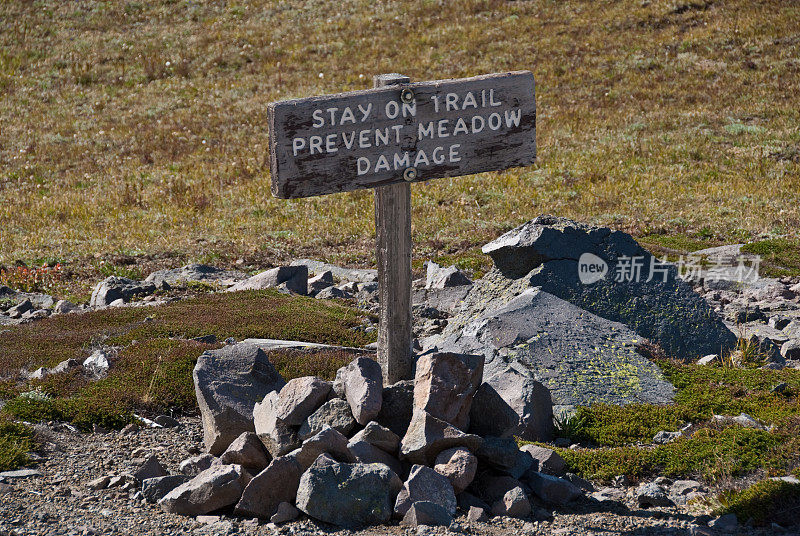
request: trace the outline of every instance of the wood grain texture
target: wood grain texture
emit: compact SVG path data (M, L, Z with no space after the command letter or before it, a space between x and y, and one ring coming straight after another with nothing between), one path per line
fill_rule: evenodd
M412 249L411 230L411 207L410 184L404 182L375 188L376 254L378 273L378 291L380 304L377 359L381 366L386 386L401 380L413 379L414 371L412 351L411 278L411 253ZM408 78L400 74L375 76L376 87L408 82Z
M421 163L416 166L418 173L415 182L441 177L456 176L533 164L536 156L536 115L534 78L531 72L521 71L480 76L466 79L410 83L346 93L277 102L269 105L270 153L273 195L282 198L305 197L388 185L403 181L404 166L394 170L392 158L395 152L402 156L407 152L412 163L422 151L430 161L428 165ZM490 90L500 106L457 109L446 109L443 103L448 93L456 93L463 100L468 92L479 95ZM452 134L452 127L460 117L468 123L476 114L486 119L491 113L499 113L502 120L500 128L492 129L487 126L478 132ZM341 135L358 137L362 130L390 129L391 143L362 148L355 142L347 149ZM413 90L416 114L389 118L385 112L389 101L400 102L401 91L406 88ZM309 147L297 150L293 144L295 139L308 139L314 135L326 140L331 134L336 138L336 152L317 151L313 155ZM420 139L419 124L449 120L450 134L446 137ZM374 163L381 155L387 155L393 169L380 169L359 175L359 158L363 157ZM445 147L445 153L456 143L459 161L433 162L430 156L439 145ZM339 114L347 107L354 111L357 122L341 122L339 116L332 125L327 110L335 108ZM505 111L520 112L519 122L506 122ZM319 110L326 119L324 125L315 126L314 112ZM365 109L371 106L371 114L364 120L357 112L359 104ZM439 111L434 109L439 101Z

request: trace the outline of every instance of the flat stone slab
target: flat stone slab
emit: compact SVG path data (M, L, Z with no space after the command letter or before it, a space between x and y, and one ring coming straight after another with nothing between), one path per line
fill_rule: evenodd
M479 316L454 335L426 340L426 344L434 344L441 351L483 353L486 359L485 376L497 373L509 366L528 372L550 389L554 406L588 405L594 403L624 404L637 403L669 403L673 399L674 389L655 364L639 353L636 348L645 340L625 325L602 318L548 293L537 289L529 289L510 301L506 306Z
M364 354L375 352L368 349L351 347L339 346L316 343L297 341L269 339L248 338L242 341L241 344L247 344L256 346L266 352L274 350L293 349L307 349L330 350L340 350L351 351Z
M41 472L35 469L21 469L9 471L0 472L0 478L7 479L26 478L36 476L40 476L43 474Z

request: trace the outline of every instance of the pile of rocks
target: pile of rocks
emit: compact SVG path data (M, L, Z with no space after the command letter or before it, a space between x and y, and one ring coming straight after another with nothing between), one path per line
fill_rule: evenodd
M394 518L411 525L450 525L460 505L474 522L493 515L542 518L551 516L544 506L565 504L584 495L579 485L555 475L564 471L564 463L554 451L529 444L519 449L513 436L542 441L553 439L552 408L549 393L540 383L515 371L501 378L483 377L484 359L479 355L431 352L418 357L415 380L383 386L381 367L371 359L360 356L338 371L333 383L312 376L283 381L260 348L245 343L205 352L199 359L194 375L208 453L185 460L180 467L182 475L154 475L141 481L144 495L168 512L198 517L224 508L236 515L268 519L276 523L292 520L302 512L314 519L347 528L385 523Z

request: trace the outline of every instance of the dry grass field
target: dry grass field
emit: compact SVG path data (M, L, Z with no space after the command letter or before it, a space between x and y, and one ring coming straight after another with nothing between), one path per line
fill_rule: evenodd
M302 255L353 264L372 264L374 227L371 191L289 201L270 197L265 105L274 100L370 87L372 74L399 71L417 80L470 76L488 72L530 69L537 78L539 163L533 167L413 185L415 258L461 259L468 268L482 268L474 247L541 213L552 213L624 229L652 244L679 242L700 245L772 239L796 255L800 229L800 10L798 2L729 0L559 1L542 0L366 1L74 1L39 0L0 2L0 265L63 262L71 293L85 297L90 284L110 273L141 275L153 266L175 266L190 260L231 266L238 258L253 269Z

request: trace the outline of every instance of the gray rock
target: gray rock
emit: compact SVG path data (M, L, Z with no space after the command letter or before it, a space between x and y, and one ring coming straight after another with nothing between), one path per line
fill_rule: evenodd
M715 363L719 361L719 356L716 354L709 354L699 359L697 362L698 365L710 365Z
M453 488L449 480L429 467L414 465L411 469L409 476L398 495L394 507L394 516L401 519L405 516L412 504L421 501L428 501L440 505L451 516L456 514L457 502Z
M180 422L172 417L165 415L158 415L152 420L157 424L165 428L172 428L180 426Z
M333 274L329 269L313 277L308 280L308 294L312 296L316 295L321 291L334 285L334 281Z
M294 503L303 469L294 457L282 456L272 460L268 466L251 480L244 489L241 497L234 510L235 515L265 518L269 518L276 514L281 503Z
M319 291L315 296L316 299L348 299L352 298L352 294L348 292L333 286L330 286Z
M521 451L525 452L533 458L538 463L538 471L547 474L558 476L563 474L566 464L562 457L554 450L531 444L520 447Z
M766 427L751 416L742 412L739 416L713 415L712 417L712 421L718 423L726 425L738 425L747 428L753 428L765 431Z
M207 469L218 460L216 457L210 454L205 453L188 458L180 462L179 466L179 470L182 474L187 475L194 476Z
M383 388L381 409L375 419L380 425L389 429L400 437L403 437L406 433L412 418L413 412L414 384L412 380L404 380Z
M781 346L780 351L781 356L785 359L796 360L800 360L800 338L788 340Z
M366 357L359 357L337 371L335 384L340 386L337 391L343 390L344 395L350 406L353 416L359 424L364 425L378 417L382 404L382 373L380 365L374 360Z
M489 504L493 504L504 497L505 493L517 487L522 487L525 485L519 480L507 475L498 475L492 471L480 471L469 489L475 492L486 504L487 511L490 510ZM482 504L476 504L479 506L485 506Z
M478 466L478 458L463 447L455 447L442 451L436 458L434 468L436 472L446 477L450 482L456 494L462 493L473 481L477 472Z
M326 272L331 272L334 277L340 280L365 283L377 281L377 270L373 269L357 269L345 268L309 259L300 259L292 261L291 265L296 266L302 265L307 267L308 271L316 275Z
M280 524L296 519L299 515L299 510L295 506L288 502L281 502L278 506L276 513L270 517L271 523Z
M401 442L400 451L401 459L408 459L411 463L433 465L437 456L444 450L454 447L464 447L473 452L477 451L481 443L481 438L476 435L465 433L445 422L432 416L423 410L415 409L413 415L411 424Z
M96 378L104 377L110 367L109 356L105 350L95 350L87 359L83 361L82 365L85 370L90 373Z
M480 522L484 522L488 521L488 517L485 509L477 506L471 506L468 511L467 520L470 525Z
M142 480L142 494L147 501L151 503L156 503L174 489L183 484L189 481L191 477L184 475L171 475L151 478Z
M704 487L700 482L693 480L679 480L672 483L670 490L671 494L680 496L684 496L694 492L702 491Z
M573 473L568 472L564 474L563 478L568 481L585 491L594 492L595 488L593 484L589 481Z
M186 265L180 268L160 270L152 273L144 280L153 284L158 288L168 288L171 286L180 286L190 282L200 281L205 282L215 282L221 285L231 284L236 281L246 279L247 275L241 272L233 271L226 271L222 269L211 266L196 263Z
M721 516L710 521L708 524L709 527L725 532L733 532L737 530L739 526L738 520L735 514L726 514Z
M41 476L42 473L36 469L19 469L15 470L4 471L0 472L0 478L12 480L11 479L25 478L37 476Z
M624 502L626 495L624 491L618 488L606 487L608 488L603 488L591 494L591 497L599 502Z
M348 447L348 441L346 437L334 429L329 427L325 427L320 432L305 440L299 448L289 455L293 456L304 470L311 466L318 457L322 454L327 454L338 462L347 463L351 463L356 462L356 458Z
M221 464L237 464L242 466L252 474L257 474L267 467L270 461L270 456L266 451L263 444L255 433L251 432L244 432L232 442L220 457Z
M321 464L316 462L302 475L297 495L296 505L301 511L318 520L340 526L354 528L385 523L391 518L394 500L402 485L398 477L386 466L379 464L345 464L321 460Z
M283 284L292 292L303 295L308 294L308 269L304 266L284 266L267 270L235 284L227 289L230 292L248 290L258 290L277 287Z
M276 408L276 417L286 424L292 426L299 426L317 409L325 402L331 389L331 383L314 376L309 376L292 379L280 390Z
M425 288L429 289L433 288L438 289L467 285L471 285L472 281L460 270L453 265L449 267L445 268L434 262L428 261L426 271L426 283Z
M199 357L193 372L194 385L202 420L205 446L211 454L220 455L243 432L254 432L254 406L269 393L282 388L285 382L271 364L265 352L255 346L242 344L234 344L215 350L206 351Z
M465 318L475 318L488 302L507 301L527 288L537 287L604 318L625 324L641 335L658 343L671 356L686 359L733 349L737 339L701 296L695 293L690 285L679 278L677 268L670 264L666 275L656 272L651 280L647 281L653 257L625 233L578 223L564 218L541 216L484 245L483 251L492 257L496 267L475 285L464 307ZM609 267L603 278L590 284L582 284L579 275L579 259L586 253L593 255ZM641 259L643 277L638 280L616 282L616 278L625 261L636 257Z
M538 472L529 472L527 475L528 482L534 494L546 503L558 505L564 505L574 500L582 495L581 489L568 481L558 477Z
M79 307L72 303L66 300L60 300L53 306L53 314L67 314L79 310Z
M653 438L653 443L658 444L667 444L677 440L682 436L682 432L659 431Z
M454 518L439 504L428 501L418 501L413 503L404 516L400 524L406 526L414 527L425 526L450 526Z
M640 353L644 341L642 337L622 324L602 318L551 294L538 289L526 289L501 307L469 319L463 328L451 332L452 320L439 338L426 340L426 344L444 351L485 354L485 379L511 367L544 384L551 392L553 405L589 405L593 403L625 404L634 402L663 404L672 401L674 388L655 364Z
M10 308L6 311L6 315L13 319L17 319L22 317L26 313L34 309L32 303L30 299L25 299L14 306Z
M492 436L485 436L481 445L475 453L479 460L484 464L494 469L507 474L515 478L519 478L530 469L536 470L532 457L528 454L519 450L515 439L507 437L503 438Z
M636 491L636 498L640 507L663 506L671 506L673 503L663 489L654 482L642 484Z
M431 308L447 316L455 315L461 307L465 299L473 285L462 285L464 286L450 287L439 289L416 289L412 290L412 305Z
M105 489L108 485L112 476L106 475L101 477L100 477L91 481L86 484L86 487L90 489L95 491Z
M350 434L357 424L347 401L338 398L334 398L326 402L310 415L302 424L299 430L298 434L301 439L306 439L321 431L325 426L329 426L346 436Z
M105 307L110 305L117 300L121 299L126 303L135 297L143 297L152 294L157 290L153 283L145 281L135 281L124 277L110 276L98 284L94 289L91 296L90 303L90 307Z
M526 374L508 367L483 380L474 398L470 418L470 432L483 436L516 437L529 441L550 441L553 437L553 417L552 403L549 390L543 385Z
M202 515L236 503L249 481L249 475L245 469L237 465L215 465L199 474L187 482L175 488L157 502L165 512L190 516Z
M506 492L502 499L496 502L492 508L492 513L495 515L512 517L517 518L524 518L531 514L531 505L524 491L521 487L516 487Z
M168 473L155 455L151 455L141 465L134 474L135 478L141 482L145 480L159 477L168 476Z
M790 324L791 319L785 317L777 316L771 316L768 321L768 326L774 329L778 330L782 330Z
M390 454L365 441L353 438L348 443L348 448L357 461L364 464L381 463L387 466L398 475L404 474L404 470L400 461Z
M351 441L365 441L382 450L390 454L396 454L399 448L400 442L400 437L389 429L382 426L373 421L367 424L365 428L357 433L352 437Z
M47 377L50 373L49 369L44 367L40 367L30 374L28 378L32 380L42 380Z
M414 407L426 411L432 416L445 421L462 430L466 430L469 423L469 414L473 398L483 378L484 359L482 355L431 352L417 358L414 393Z
M273 458L278 457L291 451L300 446L301 442L297 432L297 428L289 425L277 418L279 395L276 390L268 393L260 403L256 403L253 409L253 418L254 430Z

